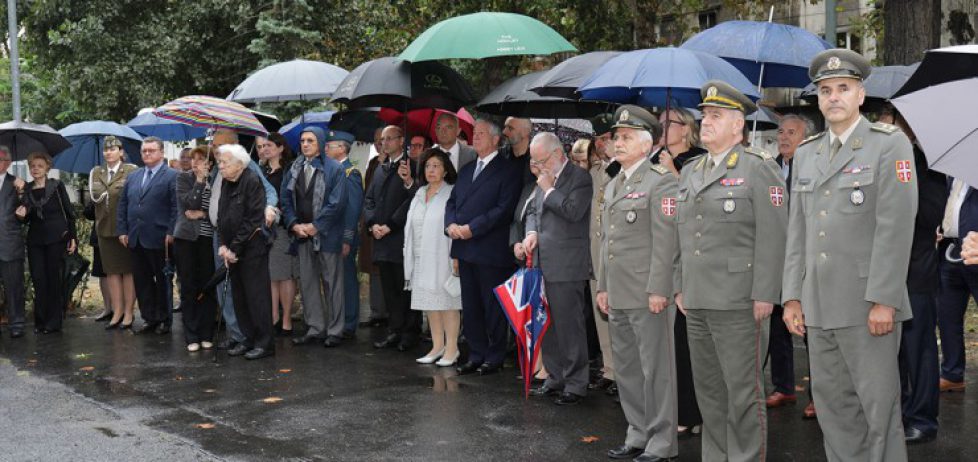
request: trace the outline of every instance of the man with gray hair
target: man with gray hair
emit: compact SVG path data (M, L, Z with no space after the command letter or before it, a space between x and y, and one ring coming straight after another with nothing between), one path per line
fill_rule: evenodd
M458 141L458 136L460 132L459 121L455 115L448 113L441 113L437 119L435 128L437 147L448 154L452 163L458 171L477 157L475 152L472 147L466 146Z
M585 324L585 311L589 295L588 282L592 271L588 238L592 181L588 172L568 162L560 141L554 133L540 133L534 137L529 146L530 163L534 168L537 180L527 204L525 236L522 249L534 256L543 273L551 314L551 326L543 342L543 363L549 375L544 385L534 391L534 395L556 395L555 403L559 405L577 404L586 394L588 383L588 345Z
M8 146L0 146L0 280L4 287L3 297L6 308L11 338L23 337L25 319L24 272L25 244L22 233L22 222L17 219L14 212L21 202L19 198L23 191L26 182L7 172L12 161L12 154Z

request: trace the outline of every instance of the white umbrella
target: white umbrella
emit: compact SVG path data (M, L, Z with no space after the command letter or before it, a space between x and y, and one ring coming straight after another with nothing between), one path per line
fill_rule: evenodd
M928 160L928 164L931 168L959 179L973 187L978 186L978 118L974 114L974 108L978 106L978 78L969 78L932 86L895 98L892 102L909 124Z
M314 100L327 98L331 96L339 84L349 74L346 70L328 63L305 60L293 60L272 65L255 72L236 87L226 99L241 103L277 102L299 100Z

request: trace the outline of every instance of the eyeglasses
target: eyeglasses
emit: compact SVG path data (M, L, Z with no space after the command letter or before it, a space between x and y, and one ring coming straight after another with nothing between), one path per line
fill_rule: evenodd
M684 126L687 124L681 121L671 120L667 120L665 124L667 128L672 125L675 124L680 126Z
M422 149L426 146L423 144L412 143L410 146L411 148L415 148Z
M546 164L550 159L553 156L554 152L552 152L552 153L545 158L545 159L537 161L538 160L530 160L529 164L533 165L538 166Z
M394 136L390 137L381 137L381 141L384 142L390 141L394 141L404 138L401 136Z

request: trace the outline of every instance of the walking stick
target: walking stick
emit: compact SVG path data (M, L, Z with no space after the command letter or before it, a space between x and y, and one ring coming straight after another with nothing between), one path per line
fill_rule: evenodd
M215 337L215 353L212 361L216 364L218 361L219 353L218 355L216 346L220 345L220 337L223 318L223 307L227 300L227 294L230 283L229 280L230 270L230 266L226 266L224 285L222 292L221 301L218 310L218 316Z

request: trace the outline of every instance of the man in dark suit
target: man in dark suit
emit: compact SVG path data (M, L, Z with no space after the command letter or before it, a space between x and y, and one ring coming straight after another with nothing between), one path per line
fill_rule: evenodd
M129 176L120 199L117 214L117 231L121 243L132 251L133 274L139 309L145 324L135 331L142 334L154 331L160 335L170 332L169 322L170 318L166 293L168 287L164 273L164 246L172 245L177 209L175 186L177 173L164 163L163 142L157 137L148 137L143 140L141 151L144 167L137 170Z
M499 156L497 149L501 134L498 127L488 120L478 120L474 128L473 144L479 159L464 166L459 172L458 179L447 203L445 215L446 233L452 240L451 257L459 260L459 266L463 314L463 333L470 348L467 362L457 368L460 375L477 372L482 375L498 372L505 357L507 328L505 317L492 290L512 274L514 267L508 244L509 229L520 190L519 175L514 170L512 162Z
M386 308L389 314L389 334L385 339L374 344L376 348L396 348L401 351L412 349L420 342L421 314L410 308L410 291L405 290L403 262L404 230L408 210L412 199L419 186L412 175L417 171L416 164L404 154L404 135L400 127L391 125L383 129L382 149L390 161L378 168L364 199L364 221L373 238L373 261L379 266L381 283Z
M569 162L556 135L544 132L537 135L530 145L531 164L537 168L537 180L526 218L526 236L523 242L525 251L536 257L544 276L545 288L551 312L552 325L543 341L543 361L549 375L544 385L534 391L535 396L558 395L554 403L560 405L576 404L586 395L588 383L588 345L585 324L589 293L588 282L592 273L588 235L589 231L590 205L593 185L589 173Z
M25 319L24 272L25 244L22 233L22 222L15 217L15 210L20 204L19 196L22 192L25 185L24 181L7 172L12 162L12 154L8 147L0 145L0 280L4 287L4 299L11 338L22 338Z

